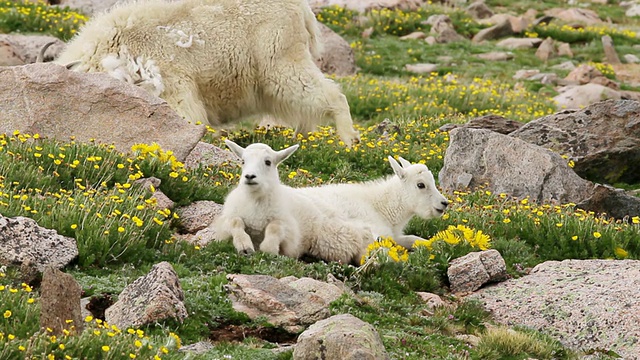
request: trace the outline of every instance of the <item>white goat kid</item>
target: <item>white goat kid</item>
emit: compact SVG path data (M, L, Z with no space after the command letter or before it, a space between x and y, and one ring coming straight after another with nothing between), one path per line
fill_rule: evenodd
M224 204L222 213L215 223L216 237L219 241L232 236L234 246L239 253L249 254L255 251L254 243L261 251L276 254L283 254L297 259L303 253L299 226L288 204L290 200L286 193L291 189L280 184L277 165L290 156L298 148L298 144L276 152L267 145L258 143L249 145L246 149L229 140L225 140L226 145L237 155L243 159L243 164L240 182L237 187L228 194Z
M82 72L105 72L118 79L136 85L165 100L179 114L193 123L206 120L214 126L256 115L271 114L303 133L311 131L320 123L334 122L339 136L348 145L360 138L353 126L348 103L337 84L325 77L313 61L320 55L319 32L315 16L306 0L185 0L174 2L163 0L143 0L116 5L113 9L92 19L82 28L55 62Z
M333 216L339 217L349 222L361 224L370 228L373 234L372 239L382 236L391 237L399 244L407 248L411 248L414 242L421 238L417 236L404 234L404 229L414 215L424 219L440 217L448 205L448 200L437 190L433 175L424 164L412 164L399 156L399 164L393 157L389 156L388 160L395 174L385 179L362 183L344 184L336 184L296 189L300 192L313 198L315 202L322 203L334 212Z
M224 240L232 236L235 249L241 253L252 253L257 245L261 251L298 258L305 253L326 261L338 261L344 263L358 264L365 253L367 244L374 240L371 230L366 226L332 216L333 212L311 198L279 182L277 165L286 159L297 149L298 145L276 152L267 145L256 143L243 148L227 139L226 145L244 161L240 183L226 198L221 216L213 223L217 240Z

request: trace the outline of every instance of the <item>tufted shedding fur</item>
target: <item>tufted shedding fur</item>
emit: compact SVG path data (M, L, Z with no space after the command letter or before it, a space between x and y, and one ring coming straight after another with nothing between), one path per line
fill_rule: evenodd
M404 235L404 229L414 215L426 219L438 217L442 215L448 204L447 200L437 189L433 175L424 164L412 164L399 156L399 164L393 157L389 156L388 160L395 174L385 179L362 183L344 184L333 184L321 186L295 189L300 193L310 197L317 204L333 212L327 216L335 216L352 223L358 223L371 229L374 239L380 236L391 237L399 244L410 249L415 241L421 239L415 235Z
M314 200L290 187L280 183L277 166L297 149L297 145L278 151L272 150L268 145L256 143L243 148L227 139L226 145L244 161L240 182L236 188L230 192L225 200L222 213L213 224L217 240L224 240L231 237L236 250L241 253L253 253L257 245L261 251L298 258L306 254L328 261L335 261L358 264L366 251L366 244L373 241L372 232L368 227L360 226L355 222L346 222L337 217L327 216L332 212L322 207L323 203L317 205Z
M348 145L360 138L354 129L347 101L336 83L324 77L312 59L319 56L319 33L314 15L305 0L185 0L174 2L159 0L145 0L118 5L111 10L90 20L72 40L56 62L65 65L74 64L74 70L85 72L106 72L118 79L137 85L162 98L179 114L191 122L207 120L214 126L253 115L272 114L303 133L313 130L319 123L334 122L339 136Z

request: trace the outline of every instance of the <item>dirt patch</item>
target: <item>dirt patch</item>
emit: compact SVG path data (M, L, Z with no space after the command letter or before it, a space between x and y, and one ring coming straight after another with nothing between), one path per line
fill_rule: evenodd
M240 342L249 337L259 338L268 342L275 343L282 345L288 345L296 343L298 335L291 334L282 329L257 326L259 327L249 327L244 325L226 324L222 324L219 326L210 330L209 338L213 343L226 342Z

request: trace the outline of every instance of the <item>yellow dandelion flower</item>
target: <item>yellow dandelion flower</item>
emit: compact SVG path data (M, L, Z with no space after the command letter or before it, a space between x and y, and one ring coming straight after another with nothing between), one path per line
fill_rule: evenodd
M596 231L596 232L593 233L593 236L596 238L600 238L602 236L601 233L600 233Z

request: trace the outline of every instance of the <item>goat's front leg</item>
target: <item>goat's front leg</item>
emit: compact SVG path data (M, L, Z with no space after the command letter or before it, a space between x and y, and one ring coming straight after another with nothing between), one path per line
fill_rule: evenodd
M233 244L237 251L241 254L251 254L255 252L252 241L249 235L246 233L244 221L239 217L235 217L229 220L230 227L229 231L232 236Z
M264 252L270 253L275 255L279 255L280 251L280 244L284 241L285 235L285 227L282 221L278 220L271 221L266 227L263 241L260 245L260 250Z
M398 238L394 238L394 241L405 248L411 250L415 241L420 240L424 240L423 238L413 235L403 235Z

